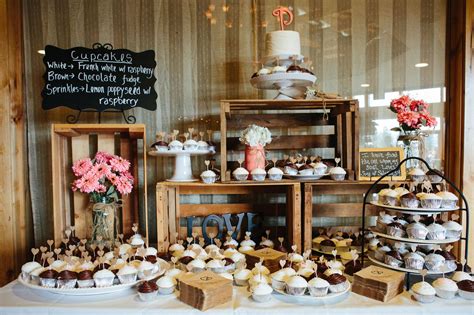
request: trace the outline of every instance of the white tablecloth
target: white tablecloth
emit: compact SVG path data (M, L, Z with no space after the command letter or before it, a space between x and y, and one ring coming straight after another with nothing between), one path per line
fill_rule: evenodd
M104 315L109 314L119 315L150 314L165 314L178 315L199 314L203 313L181 302L174 296L160 296L152 302L141 302L133 289L121 292L99 296L65 296L29 289L15 281L0 289L0 314L30 314L39 315L44 314L53 315L68 314L66 315L83 314L87 315L96 314ZM256 303L249 297L249 293L243 288L235 288L233 301L209 310L204 313L224 315L230 314L291 315L335 315L339 314L378 315L399 314L434 315L438 314L447 315L474 314L474 301L468 301L457 297L452 300L444 300L437 298L433 304L421 304L411 299L410 293L405 292L387 303L380 302L352 293L344 300L336 304L330 305L302 305L291 303L285 295L273 294L271 302L263 303Z

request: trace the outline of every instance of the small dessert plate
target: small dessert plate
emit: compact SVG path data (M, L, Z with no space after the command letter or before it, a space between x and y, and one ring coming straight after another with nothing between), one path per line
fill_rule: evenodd
M274 291L280 294L275 295L275 299L276 298L283 296L286 302L294 303L298 303L312 305L317 305L322 304L320 305L334 304L340 302L349 296L349 293L351 289L350 281L347 281L349 284L346 290L336 293L329 293L325 296L320 297L316 297L309 295L308 290L305 295L299 296L292 295L288 294L285 290L279 290L274 288Z
M421 270L402 268L404 267L398 267L389 265L376 259L375 258L374 253L369 253L368 256L369 260L374 263L378 265L386 268L404 272L414 273L415 274L419 274ZM444 274L442 273L444 272L439 271L427 271L427 274L438 275ZM455 271L455 267L454 269L445 271L444 273L448 273Z
M376 231L372 231L374 234L380 237L387 239L389 239L406 243L423 244L448 244L453 243L459 241L459 238L455 239L434 240L420 239L415 239L400 237L393 236Z
M395 210L402 213L413 214L421 214L419 215L427 214L431 215L432 214L452 211L459 210L459 207L453 208L439 208L435 209L425 208L407 208L399 206L391 206L382 204L376 201L370 201L371 204L376 206Z
M283 176L286 178L300 180L316 180L320 179L325 176L327 176L330 174L326 173L328 174L312 175L307 175L295 174L297 175L284 174Z

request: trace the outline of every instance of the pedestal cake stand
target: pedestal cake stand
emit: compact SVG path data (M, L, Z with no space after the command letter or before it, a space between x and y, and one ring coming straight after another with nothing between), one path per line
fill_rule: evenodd
M148 155L158 157L158 156L171 157L175 157L175 163L173 175L170 179L167 179L167 181L178 182L194 182L199 180L194 178L192 174L191 160L191 156L210 155L216 154L214 150L173 150L161 151L153 150L148 152Z

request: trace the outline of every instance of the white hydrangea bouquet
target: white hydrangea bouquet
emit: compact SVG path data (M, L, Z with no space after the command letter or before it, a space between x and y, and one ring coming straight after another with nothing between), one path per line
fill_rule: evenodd
M268 128L260 126L253 124L247 127L242 133L241 137L239 139L242 143L251 147L261 146L265 146L267 144L271 143L271 133Z

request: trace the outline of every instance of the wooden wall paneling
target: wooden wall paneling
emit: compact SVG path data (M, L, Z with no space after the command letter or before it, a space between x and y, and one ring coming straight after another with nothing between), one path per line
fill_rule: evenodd
M88 196L78 191L73 193L73 202L74 220L75 230L76 236L82 239L87 237L86 219L88 216L87 214L90 209L88 209L89 201ZM78 160L90 157L89 146L89 135L85 134L75 137L71 137L71 146L75 149L72 152L72 162L78 161Z
M122 202L122 218L121 227L122 233L126 236L124 237L129 237L133 232L131 228L137 217L130 211L123 211L123 209L132 209L133 199L131 195L125 195L121 196ZM132 160L130 141L126 134L120 132L120 156L132 162L133 169L136 169L135 164ZM134 178L134 187L137 187L138 180L135 175L132 169L132 171Z
M23 96L23 64L22 43L20 39L22 35L21 14L21 2L12 0L0 1L0 39L2 43L0 50L0 61L2 65L0 69L0 131L2 135L0 139L0 162L3 168L2 175L0 179L0 189L1 193L0 204L0 242L2 246L0 250L0 260L3 268L0 274L0 287L15 278L19 271L21 264L25 262L28 252L30 226L28 220L26 201L27 192L25 182L26 162L25 141L25 126Z

